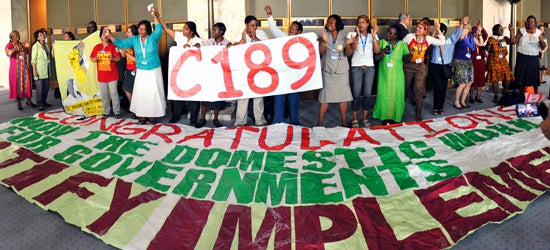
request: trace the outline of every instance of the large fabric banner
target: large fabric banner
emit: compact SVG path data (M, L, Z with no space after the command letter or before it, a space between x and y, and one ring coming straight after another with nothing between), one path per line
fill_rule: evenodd
M56 40L53 45L55 53L56 71L63 105L65 110L68 114L89 116L100 115L103 113L103 106L98 93L99 89L97 81L97 75L96 64L92 63L89 58L94 46L100 42L99 31L89 35L81 41L70 41Z
M548 190L550 186L550 142L539 132L540 117L517 119L512 108L494 108L437 119L364 128L309 128L284 124L271 125L267 127L209 128L198 129L180 124L140 125L134 120L89 117L83 120L60 111L42 112L33 117L19 118L0 125L0 183L13 188L19 195L45 209L57 212L68 222L116 247L132 249L264 249L343 249L448 248L486 223L503 221L523 211L529 203Z
M229 100L266 96L305 91L322 88L320 59L315 32L300 35L286 37L223 48L219 46L203 46L199 48L184 48L180 46L171 47L169 55L168 100L187 100L206 101Z

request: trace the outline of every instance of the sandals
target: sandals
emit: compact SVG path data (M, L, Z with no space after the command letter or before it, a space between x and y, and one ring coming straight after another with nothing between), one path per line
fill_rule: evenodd
M121 117L121 115L120 114L116 114L115 117L116 119L120 119Z
M435 109L433 109L433 114L434 116L439 114L439 110Z
M352 123L352 128L359 128L359 124L358 120L353 120Z
M370 128L371 126L370 122L369 121L365 119L364 121L363 119L363 124L365 128Z
M439 112L439 115L445 115L445 112L443 110L439 110L438 114Z
M147 119L145 118L139 118L139 124L141 125L145 125L147 121Z

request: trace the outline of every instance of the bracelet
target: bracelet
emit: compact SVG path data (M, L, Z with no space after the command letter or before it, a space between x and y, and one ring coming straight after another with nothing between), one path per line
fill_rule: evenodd
M320 44L322 45L320 46L325 46L326 48L327 43L325 42Z

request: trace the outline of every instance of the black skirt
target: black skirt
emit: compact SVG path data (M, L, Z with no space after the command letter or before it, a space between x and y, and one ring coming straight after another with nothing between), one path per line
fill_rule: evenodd
M512 87L519 89L523 91L526 86L533 86L537 87L540 86L539 71L539 56L533 56L525 55L517 52L516 66L514 72L516 80Z
M225 109L225 101L216 101L214 102L201 102L201 104L205 106L207 109L214 110L221 110Z

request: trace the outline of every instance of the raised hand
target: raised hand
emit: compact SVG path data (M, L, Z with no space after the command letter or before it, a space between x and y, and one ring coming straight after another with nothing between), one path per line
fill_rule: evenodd
M272 10L270 6L271 5L266 5L264 8L265 11L267 16L270 17L268 16L272 16Z
M328 37L325 31L322 31L321 34L321 38L323 43L326 43L328 41Z
M373 35L376 35L378 33L379 29L379 28L376 23L375 21L373 22L371 22L372 32Z

